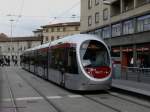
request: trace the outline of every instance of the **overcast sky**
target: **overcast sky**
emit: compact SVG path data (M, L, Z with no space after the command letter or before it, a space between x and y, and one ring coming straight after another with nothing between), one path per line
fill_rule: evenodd
M79 18L80 14L80 0L0 0L0 33L4 33L10 36L11 27L11 23L10 20L12 19L14 20L13 25L13 36L28 36L33 35L32 31L35 30L41 26L58 22L77 21L78 21L81 19ZM74 17L71 15L76 15L75 18L71 18Z

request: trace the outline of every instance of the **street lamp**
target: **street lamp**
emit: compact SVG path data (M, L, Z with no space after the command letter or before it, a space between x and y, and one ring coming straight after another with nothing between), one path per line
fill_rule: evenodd
M10 49L11 53L11 59L10 57L12 63L12 47L13 49L12 41L13 29L13 22L16 20L13 19L8 20L10 21L11 28L10 31L11 29L10 34L11 40L10 38L11 43L10 41L11 51Z

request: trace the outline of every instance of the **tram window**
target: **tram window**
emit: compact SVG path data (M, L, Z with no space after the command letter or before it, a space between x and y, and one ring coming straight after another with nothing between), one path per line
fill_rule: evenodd
M51 52L51 58L50 67L55 69L59 69L64 68L65 71L63 72L69 73L76 74L78 73L78 69L76 57L76 50L73 48L58 48L56 49L52 49Z
M41 63L44 68L48 66L47 53L48 52L42 52L41 55Z
M105 66L109 66L110 62L109 63L109 58L107 50L105 46L99 42L98 41L90 40L92 41L87 41L82 44L80 51L81 60L84 67L92 67Z
M67 65L66 69L68 70L66 72L74 74L78 74L78 69L76 56L76 52L75 48L71 48L67 50L69 51L68 54Z
M45 52L39 51L38 56L38 65L45 68L46 66L47 68L47 52Z
M35 65L38 65L38 54L36 50L35 52L35 56L34 61Z
M30 64L33 65L35 64L35 61L34 52L32 52L30 58Z
M65 54L66 56L65 52L65 48L55 48L57 49L52 49L51 54L51 58L50 67L56 69L60 69L62 67L66 67L64 66L65 64L65 59L66 61L65 57L66 58Z
M37 66L41 66L41 58L40 51L37 51Z

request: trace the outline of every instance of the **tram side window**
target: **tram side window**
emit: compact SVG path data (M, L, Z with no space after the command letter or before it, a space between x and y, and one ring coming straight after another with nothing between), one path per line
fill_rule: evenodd
M31 65L35 65L35 59L33 51L30 57L30 63Z
M43 67L43 56L41 51L40 50L38 57L39 57L38 62L39 66Z
M41 63L44 68L46 68L48 66L47 53L48 52L42 52L41 57Z
M37 66L41 66L41 60L40 51L37 51Z
M37 55L37 51L35 51L34 56L34 65L37 65L38 63Z
M57 49L52 49L51 54L51 60L50 67L56 69L61 69L63 66L65 69L65 61L66 55L65 57L66 53L65 55L65 49L63 48L55 48Z
M78 69L76 56L76 52L75 48L71 48L67 50L70 51L68 53L68 57L66 69L66 72L74 74L78 74Z

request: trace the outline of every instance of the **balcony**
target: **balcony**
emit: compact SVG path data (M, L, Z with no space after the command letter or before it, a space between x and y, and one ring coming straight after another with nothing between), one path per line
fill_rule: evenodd
M123 0L123 12L126 12L133 9L134 7L134 0Z
M150 0L137 0L137 7L144 5L148 3L150 3Z
M121 8L120 1L119 0L117 1L112 3L110 9L111 7L111 17L118 15L121 13Z

